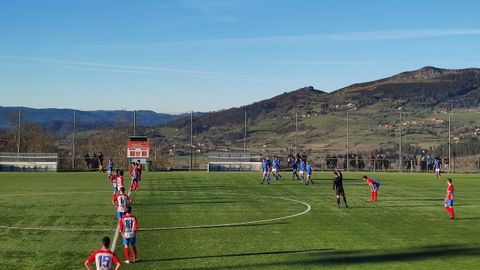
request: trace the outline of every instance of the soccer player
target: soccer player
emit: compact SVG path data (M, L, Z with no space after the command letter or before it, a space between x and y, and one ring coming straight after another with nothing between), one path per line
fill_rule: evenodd
M292 180L294 180L295 176L296 176L299 181L300 179L298 173L298 163L296 159L294 158L292 162Z
M86 269L91 270L90 264L95 262L97 270L112 270L112 263L116 264L115 270L121 269L121 265L119 260L115 253L109 250L108 248L110 244L110 237L102 237L102 248L92 253L84 263Z
M265 184L264 183L266 180L267 184L270 184L270 178L271 164L268 156L267 155L266 159L263 159L262 164L262 180L261 184Z
M444 201L444 206L445 210L449 213L450 217L450 219L455 219L455 215L453 207L454 191L454 187L452 183L452 179L448 177L447 181L448 185L447 190L447 194Z
M300 163L299 161L299 176L300 176L302 183L304 180L304 175L306 167L305 161L303 159L299 159Z
M133 246L132 247L133 263L138 261L137 255L136 242L136 237L138 230L138 225L137 218L131 214L132 209L131 206L127 206L126 210L126 214L119 221L119 226L121 235L122 235L126 260L125 263L129 264L130 262L129 249L129 245Z
M119 170L117 176L116 180L117 190L118 192L124 185L124 172L123 170Z
M113 192L114 194L118 192L117 182L117 178L119 174L119 170L115 170L109 177L109 179L113 186Z
M137 160L138 177L138 182L142 181L141 180L143 168L143 166L140 160Z
M139 174L138 170L139 171L137 163L133 162L132 161L132 165L130 168L129 173L131 177L131 184L129 189L130 191L134 190L138 190L138 184Z
M311 184L315 184L314 183L312 179L312 173L313 173L317 174L316 173L310 163L307 160L306 165L306 172L307 178L305 182L305 185Z
M371 178L367 176L363 176L363 180L368 184L371 190L371 201L375 203L377 202L377 192L380 186L380 182L377 179Z
M114 164L111 158L108 159L107 171L108 175L107 176L110 180L110 177L114 171Z
M275 180L279 180L281 178L280 171L280 159L276 156L274 154L272 164L272 173L275 179Z
M342 196L346 208L348 208L346 197L343 186L343 176L341 172L337 170L336 170L332 173L334 173L333 186L333 190L335 191L337 200L337 208L340 208L340 196Z
M120 192L119 194L115 194L113 195L112 204L117 210L117 216L119 220L124 216L127 208L132 201L131 197L126 194L124 194L125 190L124 187L120 187Z
M434 167L435 175L437 180L440 176L441 166L441 159L440 157L436 157L433 165Z

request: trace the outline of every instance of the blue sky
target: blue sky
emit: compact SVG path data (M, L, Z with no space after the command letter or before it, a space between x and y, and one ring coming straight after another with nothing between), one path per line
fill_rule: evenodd
M332 91L355 83L373 80L429 65L445 68L480 67L480 15L480 1L393 1L371 0L360 1L324 0L140 0L136 1L118 0L0 0L0 106L28 106L38 108L73 108L83 110L112 109L148 109L160 112L177 113L191 111L211 111L244 105L306 86L312 86L323 91Z

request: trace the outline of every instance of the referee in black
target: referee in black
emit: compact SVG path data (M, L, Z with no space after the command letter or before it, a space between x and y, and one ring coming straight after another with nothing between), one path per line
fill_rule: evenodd
M343 198L343 200L346 208L348 208L348 206L344 190L343 185L343 176L341 172L337 169L334 172L335 178L334 176L333 183L333 190L335 191L337 199L337 208L340 208L340 194Z

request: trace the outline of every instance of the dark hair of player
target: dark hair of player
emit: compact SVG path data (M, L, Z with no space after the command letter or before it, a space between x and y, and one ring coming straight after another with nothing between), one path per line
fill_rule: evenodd
M120 176L123 176L124 175L124 171L122 170L119 171Z
M364 175L363 178L364 179L366 179L364 180L368 179L368 176Z
M451 178L447 178L447 181L450 183L452 183L452 179Z
M123 187L121 187L120 190L123 194L125 192L125 188Z
M102 241L103 246L108 248L110 245L110 238L108 237L104 237L103 236Z
M131 213L132 209L132 208L129 204L126 208L125 214L126 213Z

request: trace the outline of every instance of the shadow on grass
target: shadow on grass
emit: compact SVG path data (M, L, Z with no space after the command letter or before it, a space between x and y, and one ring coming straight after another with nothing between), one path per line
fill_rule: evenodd
M163 259L143 260L139 262L144 263L161 262L172 261L181 261L185 260L204 259L235 257L257 256L262 255L272 255L293 254L297 253L320 252L324 252L334 250L332 249L306 249L304 250L298 250L276 251L263 252L243 253L229 254L217 255L195 256L189 257L167 258Z
M445 259L456 257L476 257L480 255L480 246L468 246L453 245L449 246L432 246L402 250L381 251L377 250L357 250L335 251L331 249L318 249L291 251L266 252L204 256L150 260L145 260L146 263L189 260L196 259L212 259L230 257L239 257L263 255L284 255L292 253L299 253L294 259L278 257L268 262L257 262L252 260L240 259L230 264L214 265L215 261L206 261L204 265L210 265L205 267L183 268L174 268L177 269L215 270L226 269L257 269L267 267L288 267L292 269L311 267L316 268L324 266L345 267L361 264L381 264L422 261L424 260ZM384 269L388 269L387 264ZM447 262L444 265L448 267Z

